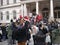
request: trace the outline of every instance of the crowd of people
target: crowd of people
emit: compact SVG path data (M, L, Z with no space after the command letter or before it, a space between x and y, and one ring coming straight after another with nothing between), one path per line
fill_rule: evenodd
M18 45L29 45L28 41L29 43L32 36L33 38L33 40L34 44L32 45L52 45L52 32L53 30L58 28L58 23L55 19L55 21L52 21L48 22L48 19L44 20L42 15L38 15L36 16L31 16L33 17L26 16L24 17L20 16L20 19L19 19L14 22L12 18L9 25L6 29L3 30L7 30L7 36L6 36L8 39L8 45L12 45L16 43L16 41L18 41ZM6 35L5 33L4 35ZM1 41L1 37L0 39Z

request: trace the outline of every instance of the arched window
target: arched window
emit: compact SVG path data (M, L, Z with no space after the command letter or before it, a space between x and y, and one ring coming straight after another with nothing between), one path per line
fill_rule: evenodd
M37 15L36 14L36 9L33 9L32 12L33 16Z
M0 20L3 20L3 14L4 13L0 12Z
M9 20L9 12L7 10L6 15L6 19Z
M54 10L54 18L60 18L60 7L55 7Z
M14 9L13 14L13 19L16 19L16 11Z
M48 18L49 14L48 10L49 12L49 9L47 8L43 8L42 12L43 16L43 17Z
M13 3L16 3L16 0L13 0Z

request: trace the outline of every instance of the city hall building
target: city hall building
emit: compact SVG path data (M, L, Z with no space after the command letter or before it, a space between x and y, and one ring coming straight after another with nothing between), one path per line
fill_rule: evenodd
M11 19L15 19L14 20L18 19L20 15L24 16L28 16L26 15L31 16L36 15L42 13L43 17L48 18L51 20L57 19L55 20L60 21L60 0L0 0L0 23L9 23Z

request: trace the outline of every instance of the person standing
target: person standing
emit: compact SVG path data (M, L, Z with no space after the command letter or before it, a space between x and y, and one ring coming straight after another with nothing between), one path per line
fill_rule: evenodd
M34 45L45 45L46 34L47 36L48 34L47 29L43 27L45 26L43 24L39 24L39 31L35 36L36 40L35 41L36 44Z
M6 33L7 35L6 31L6 27L4 25L1 27L2 31L2 36L3 40L6 40Z
M13 20L11 20L10 24L7 28L8 33L7 37L8 35L8 45L13 45L12 42L12 29L13 27L12 26Z
M32 25L31 29L32 27L32 33L34 44L35 45L35 36L39 31L38 27L36 25Z
M28 24L31 24L27 21L26 21L24 26L22 25L18 30L17 38L18 44L19 45L26 45L27 40L31 39L30 38L29 27L31 26Z

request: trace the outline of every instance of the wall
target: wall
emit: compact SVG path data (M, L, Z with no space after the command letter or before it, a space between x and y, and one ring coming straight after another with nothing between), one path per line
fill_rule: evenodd
M9 23L12 18L13 20L13 12L12 14L13 10L16 10L17 14L16 16L18 20L20 13L20 6L17 7L13 7L11 8L1 9L0 11L3 12L3 16L4 14L2 22L0 19L0 24L1 22L4 23ZM6 11L10 11L9 12L10 19L8 20L6 20Z
M6 6L7 4L7 0L3 0L3 5ZM9 4L14 4L13 1L14 0L9 0ZM20 0L16 0L16 3L20 3ZM1 0L0 1L0 7L1 5Z

